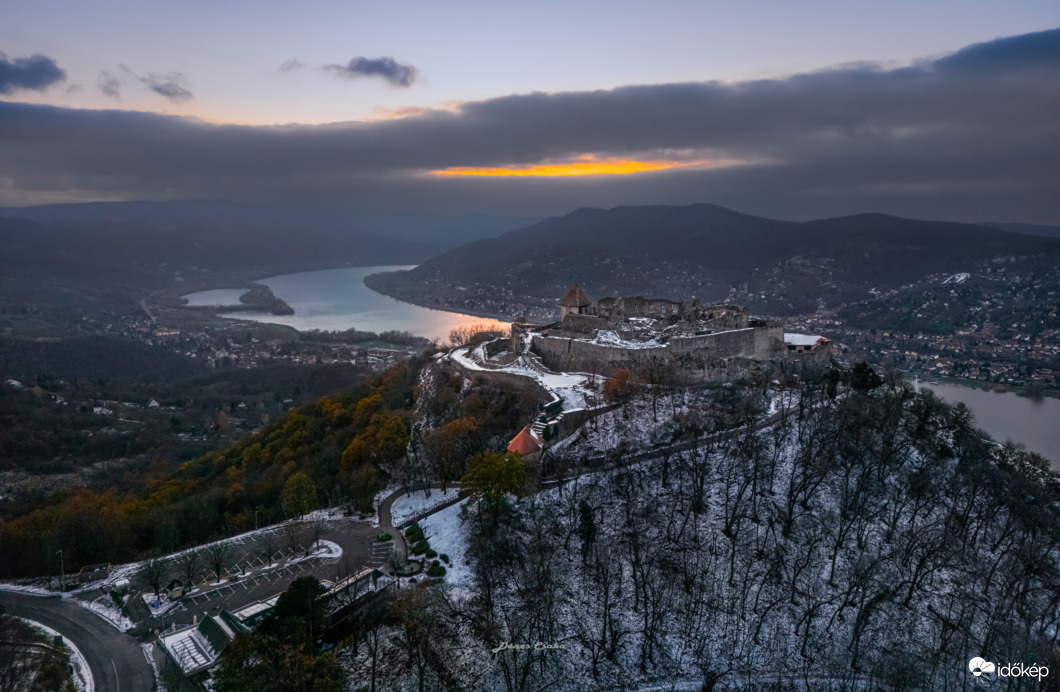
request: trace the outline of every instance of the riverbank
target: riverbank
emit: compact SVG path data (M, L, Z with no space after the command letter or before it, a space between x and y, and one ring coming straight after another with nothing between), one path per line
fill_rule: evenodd
M990 382L966 378L931 376L933 377L920 379L922 385L934 382L994 393L1011 393L1021 397L1033 400L1048 398L1049 399L1060 399L1060 390L1044 389L1039 392L1032 392L1030 388L1016 385ZM909 372L908 377L919 377L917 373Z
M364 278L364 285L375 292L401 302L432 310L447 312L456 312L467 315L505 322L514 322L519 315L462 306L448 305L399 290L388 279L401 272L382 272L375 274L370 274ZM548 321L529 319L530 324L544 324Z

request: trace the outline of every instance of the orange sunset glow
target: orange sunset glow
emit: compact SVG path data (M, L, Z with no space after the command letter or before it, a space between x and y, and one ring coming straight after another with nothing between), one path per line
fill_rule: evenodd
M658 160L650 161L616 158L597 159L593 158L561 163L503 167L456 167L431 172L436 176L448 177L461 176L520 176L557 177L607 175L622 175L696 166L702 166L705 162L697 161L689 162Z

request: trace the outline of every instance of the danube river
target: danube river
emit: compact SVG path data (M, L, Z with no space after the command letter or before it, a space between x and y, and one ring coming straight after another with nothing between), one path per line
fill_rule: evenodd
M1060 470L1060 399L1051 398L1033 399L1006 392L996 392L950 384L932 384L921 382L920 389L930 389L940 398L952 403L963 402L973 414L975 426L985 431L1001 443L1010 440L1024 445L1027 450L1035 452L1049 460L1054 470Z
M364 277L372 274L412 268L408 266L374 266L303 272L261 279L255 282L267 285L276 297L286 302L294 311L294 315L272 315L258 312L242 311L224 313L226 317L281 324L300 330L346 330L351 328L378 333L385 331L406 331L415 335L445 340L453 329L484 324L492 328L507 329L508 323L486 318L426 308L399 301L369 289L363 282ZM239 305L239 297L246 289L221 289L195 293L185 296L191 306L226 306Z

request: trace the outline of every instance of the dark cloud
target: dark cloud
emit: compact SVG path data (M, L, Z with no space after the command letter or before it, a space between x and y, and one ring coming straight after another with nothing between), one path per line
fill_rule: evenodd
M101 71L98 76L97 81L97 86L101 93L107 96L115 99L120 98L123 82L119 77L108 71Z
M66 75L53 59L40 54L35 54L27 58L8 59L4 54L0 52L0 94L7 94L20 90L34 90L41 91L52 85L65 79Z
M101 71L97 80L97 88L106 96L117 99L121 97L122 89L129 84L138 85L166 98L174 103L181 103L191 100L194 95L186 86L188 80L181 72L165 73L148 73L144 75L140 75L124 65L120 65L120 72Z
M280 71L285 72L296 71L301 69L306 66L301 61L296 58L293 58L283 63L279 68Z
M0 102L0 201L63 194L84 198L228 197L240 200L545 215L584 205L713 202L752 212L794 218L871 211L960 220L1007 219L1060 224L1060 64L1052 56L1060 42L1060 29L971 47L950 56L895 69L860 63L790 78L726 84L712 82L637 86L601 91L506 96L384 121L265 127L210 124L191 119L121 111L83 111ZM585 154L653 159L742 161L742 165L628 176L550 179L435 178L425 171L454 167L529 164Z
M1057 30L1050 30L971 45L949 56L935 61L934 68L957 73L980 74L984 72L1004 71L1048 65L1055 66L1060 65L1060 40L1057 40Z
M176 72L168 74L161 74L149 73L141 78L141 82L149 89L157 94L162 96L174 103L183 103L193 98L193 93L185 86L186 80L183 74Z
M391 86L404 88L412 85L418 77L418 72L415 67L398 63L393 58L387 57L373 59L362 57L355 57L345 65L334 64L326 66L325 70L337 76L347 78L378 77L388 82Z

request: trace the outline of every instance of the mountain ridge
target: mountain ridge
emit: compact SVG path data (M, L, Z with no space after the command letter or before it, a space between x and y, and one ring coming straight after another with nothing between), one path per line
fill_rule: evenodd
M876 213L869 213L799 222L758 217L707 203L685 206L626 206L609 209L582 208L494 238L471 243L440 254L409 271L371 277L369 283L375 289L404 300L465 309L511 306L507 313L519 310L518 304L546 309L575 281L593 296L639 294L678 299L697 297L705 301L737 300L761 313L787 315L813 311L821 304L836 305L898 287L937 272L958 272L1001 255L1047 253L1060 259L1060 242L1050 238L1022 235L986 226L944 221L926 221Z

